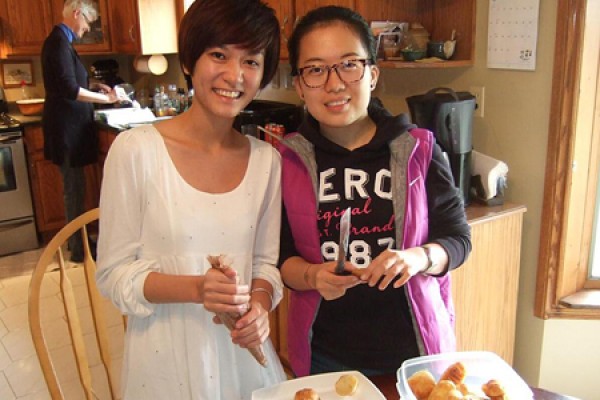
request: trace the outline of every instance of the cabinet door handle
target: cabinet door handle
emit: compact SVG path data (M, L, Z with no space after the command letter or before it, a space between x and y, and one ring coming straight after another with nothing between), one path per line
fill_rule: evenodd
M129 36L132 42L135 42L136 41L134 35L133 36L133 31L135 27L136 26L132 25L131 26L129 29Z

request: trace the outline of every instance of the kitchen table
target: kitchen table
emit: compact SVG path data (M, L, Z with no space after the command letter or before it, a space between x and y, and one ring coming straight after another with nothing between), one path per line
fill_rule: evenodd
M383 393L387 400L399 400L399 395L396 386L396 375L381 375L383 376L372 377L368 377L380 390ZM562 395L541 389L535 388L531 388L534 394L534 400L577 400L579 399L570 396Z

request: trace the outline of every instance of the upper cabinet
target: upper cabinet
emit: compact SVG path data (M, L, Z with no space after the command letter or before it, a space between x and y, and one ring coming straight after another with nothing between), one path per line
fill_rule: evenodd
M151 55L152 54L165 54L177 52L177 31L176 2L172 0L107 0L110 12L110 27L113 52L121 53Z
M24 55L40 54L42 45L44 41L50 32L53 26L51 6L49 2L36 0L4 0L0 2L0 14L2 22L3 38L3 55L13 55L17 56Z
M97 0L98 8L98 18L91 25L91 29L79 40L73 43L79 54L84 54L107 53L111 51L110 33L109 26L109 17L107 5L107 0ZM62 15L64 0L52 0L53 21L53 25L61 23L63 17Z
M427 63L392 61L381 61L377 63L382 67L403 68L443 68L468 66L473 65L475 48L476 8L476 0L356 0L356 10L369 21L377 20L382 21L390 20L410 23L419 22L429 31L431 40L438 41L449 40L455 30L456 47L454 55L450 60L438 63Z
M281 59L287 59L287 41L297 20L311 10L317 7L329 5L335 5L347 7L355 10L359 13L368 21L378 21L419 22L426 28L431 35L430 39L437 41L450 39L455 30L456 47L455 52L451 60L437 63L425 63L394 61L377 61L381 67L396 68L443 68L469 66L473 64L475 44L476 7L476 0L301 0L266 0L276 10L282 31L282 44Z
M64 0L41 1L37 0L2 0L0 4L0 15L2 19L3 41L3 56L40 55L43 43L55 25L61 23ZM91 31L86 33L83 38L75 43L76 50L82 54L110 52L110 42L108 32L107 11L106 0L99 0L99 18L92 24Z
M295 22L295 12L292 0L266 0L265 2L275 10L280 26L281 41L280 58L283 59L288 59L287 42L290 36Z

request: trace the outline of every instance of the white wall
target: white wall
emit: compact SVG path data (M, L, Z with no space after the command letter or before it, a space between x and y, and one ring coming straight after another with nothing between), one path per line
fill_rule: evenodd
M523 240L514 367L529 384L588 400L600 399L600 321L542 320L533 316L541 216L543 196L552 78L556 16L558 0L540 0L540 14L537 67L535 71L523 71L488 69L486 63L488 1L478 0L477 5L476 61L474 67L445 70L383 70L383 85L377 93L392 112L407 112L405 96L424 93L432 87L448 86L458 91L468 91L470 86L485 86L485 116L474 120L474 148L506 162L510 169L508 178L507 201L526 205L528 211L524 215ZM261 97L295 102L299 101L290 90L265 91Z

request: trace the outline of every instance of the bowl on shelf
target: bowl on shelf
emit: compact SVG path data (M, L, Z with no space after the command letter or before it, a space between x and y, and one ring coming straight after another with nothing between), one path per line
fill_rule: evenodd
M41 115L43 111L44 107L44 98L35 98L33 99L24 99L16 101L18 108L21 113L26 116L35 115Z
M419 60L425 57L427 53L427 51L426 50L404 49L401 52L404 61L414 61Z

